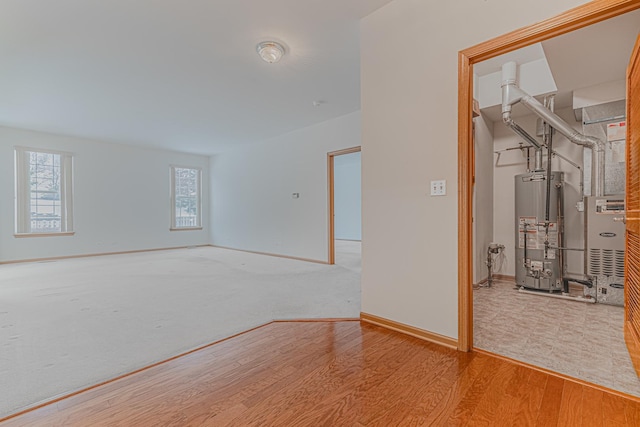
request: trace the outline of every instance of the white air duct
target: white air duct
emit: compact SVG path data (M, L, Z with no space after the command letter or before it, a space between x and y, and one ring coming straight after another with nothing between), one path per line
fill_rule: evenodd
M592 159L593 164L592 171L592 190L591 194L597 196L602 196L604 192L604 166L605 162L604 155L604 142L597 138L583 135L572 127L562 119L543 105L532 96L525 92L517 86L517 64L514 62L509 62L502 65L502 114L504 123L513 129L520 135L520 132L514 128L514 124L511 118L512 106L519 102L529 109L548 124L566 137L575 144L591 148L593 152Z

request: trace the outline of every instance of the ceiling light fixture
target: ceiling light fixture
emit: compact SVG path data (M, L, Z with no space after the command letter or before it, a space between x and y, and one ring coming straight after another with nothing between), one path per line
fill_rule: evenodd
M272 41L264 41L257 45L256 49L261 58L266 62L270 63L274 63L279 61L285 53L284 47L279 43Z

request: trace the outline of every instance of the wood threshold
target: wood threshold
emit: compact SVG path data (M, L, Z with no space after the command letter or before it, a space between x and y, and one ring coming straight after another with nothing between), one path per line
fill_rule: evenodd
M214 245L209 245L209 246L217 248L236 251L255 254L275 257L295 260L327 265L328 262L320 260L311 259L299 257L278 254L256 251L248 250L222 246Z
M364 322L373 324L388 329L408 335L453 349L457 349L458 342L456 339L438 334L412 326L374 315L362 312L360 315L360 320Z
M182 249L186 249L198 247L212 246L208 244L200 244L198 245L193 245L173 247L158 248L123 251L110 252L74 255L38 258L18 260L0 261L0 265L4 264L25 263L33 262L54 261L59 260L81 258L102 256L115 255L139 253Z
M460 51L458 55L458 266L458 350L470 352L473 348L473 318L472 289L473 273L472 208L473 181L474 173L472 131L473 97L473 64L573 31L640 8L640 0L595 0L567 11L554 17L514 31Z
M640 397L629 394L594 383L593 383L577 378L535 365L486 350L477 348L472 348L473 352L486 355L534 370L552 376L601 391L606 393L611 394L640 403Z
M90 386L41 402L0 419L0 423L15 418L44 407L103 386L148 370L205 349L228 340L246 334L274 323L324 322L332 323L339 322L356 322L361 320L357 318L304 318L300 319L285 319L273 320L227 337L208 343L166 359L151 364L135 370Z

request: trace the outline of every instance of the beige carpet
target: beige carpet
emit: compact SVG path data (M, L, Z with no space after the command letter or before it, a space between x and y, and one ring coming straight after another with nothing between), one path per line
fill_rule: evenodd
M316 318L357 318L360 311L360 243L337 241L337 265L331 266L209 247L84 258L37 263L0 265L0 417L52 398L101 382L211 342L277 319Z

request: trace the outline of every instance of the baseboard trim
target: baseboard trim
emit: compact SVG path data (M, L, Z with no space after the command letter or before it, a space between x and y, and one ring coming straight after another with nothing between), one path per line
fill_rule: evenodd
M286 319L276 319L269 323L293 323L316 322L332 323L339 322L359 322L361 318L301 318L299 319L292 319L294 320Z
M300 319L286 319L272 320L249 329L232 335L203 345L171 357L151 364L135 370L90 386L40 402L9 415L0 418L0 423L26 414L49 405L57 403L61 401L103 386L131 376L158 366L175 360L231 339L272 324L277 323L312 322L325 322L360 321L360 318L302 318Z
M515 282L516 279L515 276L509 275L498 274L494 274L493 277L494 280L508 281Z
M474 288L477 287L479 287L486 283L488 283L488 278L486 277L475 283L472 284Z
M212 245L206 244L201 244L197 245L192 245L172 247L155 248L124 251L108 252L85 254L38 258L4 261L0 261L0 265L6 264L25 263L33 262L54 261L59 260L81 258L102 256L115 255L149 252L182 249L186 249L198 247L207 247Z
M573 377L535 365L492 352L473 347L472 352L489 356L531 369L569 381L621 397L632 400L636 402L640 402L640 397L629 394L597 384Z
M501 281L514 282L515 284L515 276L505 275L499 274L495 274L491 277L493 281ZM485 277L478 282L473 284L474 288L480 287L485 284L488 283L488 277Z
M249 250L235 248L216 245L209 245L209 246L221 249L232 250L242 252L255 254L276 257L295 260L327 265L330 264L326 261L304 258L279 254L264 252Z
M370 314L362 312L360 314L360 321L373 324L408 335L453 349L458 349L458 341L455 339L405 324Z

